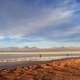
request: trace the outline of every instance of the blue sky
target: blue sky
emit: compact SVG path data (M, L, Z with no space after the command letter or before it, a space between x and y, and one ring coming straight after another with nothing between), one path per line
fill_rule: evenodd
M80 0L0 0L0 47L22 47L26 46L33 47L47 48L54 47L80 47Z

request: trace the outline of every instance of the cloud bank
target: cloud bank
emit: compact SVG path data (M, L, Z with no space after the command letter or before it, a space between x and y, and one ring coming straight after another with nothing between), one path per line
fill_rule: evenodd
M18 42L21 43L21 46L26 46L24 45L32 46L36 45L38 47L55 47L52 45L59 46L73 46L73 45L78 43L79 45L80 40L80 36L79 38L80 32L80 21L79 19L80 15L80 11L79 6L80 8L80 4L79 0L53 0L34 0L36 1L30 0L29 1L23 0L14 0L16 1L11 0L5 1L7 0L1 0L0 3L0 35L0 39L1 43L0 43L3 47L8 46L13 46L15 45L19 47L20 45L19 46ZM39 44L40 43L42 44Z

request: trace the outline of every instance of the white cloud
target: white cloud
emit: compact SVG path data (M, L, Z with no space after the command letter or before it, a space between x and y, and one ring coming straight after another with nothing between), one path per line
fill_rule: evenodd
M64 35L62 36L68 37L66 36L71 36L75 34L79 34L80 32L80 26L75 26L74 28L74 26L67 31L63 33Z
M1 32L0 38L1 40L6 38L7 37L11 39L20 39L24 38L21 36L30 36L34 34L34 33L36 34L41 30L39 29L43 29L51 26L55 28L57 26L55 25L60 25L62 23L66 22L68 23L74 16L74 12L78 11L79 10L80 10L76 2L76 5L75 2L73 1L74 3L70 5L72 6L70 7L69 8L68 3L72 2L72 0L65 0L60 6L56 6L56 8L50 7L47 9L43 8L45 9L43 10L42 11L37 9L36 13L35 11L36 16L30 14L29 16L32 15L30 16L32 17L28 17L26 13L25 17L22 17L24 16L23 12L21 12L22 16L21 16L22 18L17 19L14 21L12 18L11 21L9 20L11 22L6 21L7 24L6 27L2 26L6 29L1 30L3 29L0 29L0 34ZM54 37L52 36L56 36L53 38L58 37L67 37L73 35L77 33L80 33L79 30L80 32L80 27L78 26L73 26L75 27L71 27L68 31L65 31L61 32L53 31L55 35L48 34L48 35ZM47 36L44 36L43 39L41 37L40 40L44 40L45 42L45 37ZM53 44L51 43L53 42L49 43L49 45ZM7 19L9 15L9 19L10 18L9 14L7 17ZM27 12L27 11L22 10L22 11ZM40 42L43 44L44 44L44 42ZM41 44L39 43L37 44L35 45L37 45ZM37 14L38 12L40 14ZM11 17L13 18L15 16ZM71 24L73 24L72 22ZM17 9L16 10L17 12Z
M80 34L80 26L74 26L72 27L72 26L68 28L70 29L62 31L58 31L52 32L56 35L53 36L58 38L59 37L65 37L63 38L68 37L75 35L75 34ZM76 36L77 36L78 35L76 35Z
M17 22L14 26L13 24L9 31L9 34L19 35L23 35L21 36L26 35L30 35L34 33L39 31L39 29L51 26L55 27L55 25L57 25L66 21L70 20L70 18L71 18L73 14L73 10L66 10L66 8L59 8L55 9L51 9L47 11L45 11L45 13L39 15L39 16L32 18L34 19L28 19L30 20L24 19L23 21L23 19L19 22Z

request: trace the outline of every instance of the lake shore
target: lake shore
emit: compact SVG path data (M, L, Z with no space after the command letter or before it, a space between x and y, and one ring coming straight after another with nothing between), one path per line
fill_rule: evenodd
M17 67L12 69L8 68L0 69L0 80L80 80L80 58L74 58L70 59L64 59L57 61L53 61L41 64L26 65L21 67L22 66L15 66Z

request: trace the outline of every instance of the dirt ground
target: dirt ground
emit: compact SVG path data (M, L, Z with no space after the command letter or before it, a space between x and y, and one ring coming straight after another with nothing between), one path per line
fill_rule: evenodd
M80 80L80 59L79 58L77 59L68 59L57 61L50 62L46 64L41 64L28 66L20 67L18 66L14 69L7 69L9 68L4 69L0 69L0 80Z

